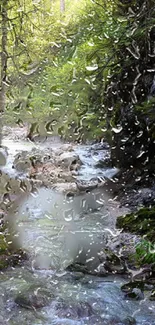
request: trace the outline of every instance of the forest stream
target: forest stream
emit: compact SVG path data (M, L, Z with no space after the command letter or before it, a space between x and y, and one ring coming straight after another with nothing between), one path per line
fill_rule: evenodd
M18 235L15 240L29 255L29 260L24 262L22 266L12 267L0 273L0 324L25 325L37 325L41 324L50 325L72 325L95 325L99 324L108 325L155 325L155 313L154 302L147 299L147 295L141 300L129 299L121 290L121 285L127 282L127 276L123 274L102 276L73 271L66 268L74 262L88 263L91 271L97 267L98 257L97 252L101 251L111 237L115 237L120 232L115 227L116 217L125 213L127 209L119 207L119 202L115 199L112 191L107 191L104 187L96 188L91 191L72 196L45 186L37 189L34 193L25 193L19 197L10 213L13 219L14 230ZM81 181L89 180L95 177L101 178L105 176L110 179L116 173L118 169L107 167L96 167L96 163L107 153L107 149L96 150L90 145L74 145L74 152L79 155L82 164L75 178ZM15 141L4 137L2 144L8 148L8 156L6 165L2 167L2 171L9 174L12 178L17 177L22 178L26 177L11 167L16 154L22 150L31 151L34 146L43 150L50 145L55 152L61 147L66 146L57 138L53 143L45 142L36 144L22 140Z

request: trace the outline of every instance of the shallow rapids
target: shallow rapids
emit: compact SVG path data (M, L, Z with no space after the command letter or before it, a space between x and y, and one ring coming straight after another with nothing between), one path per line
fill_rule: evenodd
M0 289L1 293L0 302L0 324L19 325L98 325L155 325L155 312L154 303L145 298L140 301L131 300L126 298L119 287L128 280L123 276L109 276L105 278L82 274L78 272L67 272L64 268L74 261L88 262L90 269L95 269L98 262L97 252L104 247L107 240L111 235L115 236L119 232L115 228L115 221L117 216L122 213L117 202L113 199L112 195L103 189L96 189L91 192L73 196L67 196L51 189L41 188L34 194L24 194L16 201L8 215L10 221L10 229L15 234L10 240L10 245L21 247L29 252L31 259L21 267L11 268L0 274ZM97 176L106 176L111 177L117 170L109 168L96 168L96 159L100 159L106 151L94 155L88 146L78 146L76 150L83 162L79 175L79 179L90 179ZM33 289L34 294L43 288L45 296L50 292L50 299L48 304L39 309L31 308L23 301L20 306L16 302L19 295ZM11 172L11 162L15 154L20 150L32 149L31 144L20 142L10 146L10 159L5 169Z

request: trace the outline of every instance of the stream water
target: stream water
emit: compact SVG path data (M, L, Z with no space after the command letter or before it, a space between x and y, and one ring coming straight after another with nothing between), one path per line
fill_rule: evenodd
M75 261L88 262L90 269L95 269L98 261L97 253L105 244L111 233L115 236L118 232L115 228L116 216L122 213L112 195L103 189L96 189L89 193L72 197L68 197L51 189L40 188L35 195L25 194L17 200L10 213L14 221L12 225L15 233L14 240L15 244L29 251L31 260L21 267L11 268L0 274L0 324L8 324L16 325L20 324L27 325L51 324L64 325L82 325L86 324L93 325L101 324L106 325L129 325L134 324L132 317L136 320L136 325L155 325L155 304L146 298L140 301L130 300L125 297L120 288L126 280L124 276L109 276L104 278L65 271L66 266ZM112 168L95 168L96 161L108 151L104 150L92 151L90 146L79 146L75 149L83 162L78 178L87 180L97 176L113 177L117 170ZM40 288L46 291L45 295L50 292L53 296L48 305L36 310L25 306L21 307L15 303L15 299L18 295L32 289L38 292ZM19 151L32 149L31 143L21 142L16 143L10 140L4 140L2 145L7 145L9 149L9 159L7 165L2 168L12 176L17 176L16 172L11 168L14 155ZM61 145L57 143L52 147ZM42 148L46 145L42 144Z

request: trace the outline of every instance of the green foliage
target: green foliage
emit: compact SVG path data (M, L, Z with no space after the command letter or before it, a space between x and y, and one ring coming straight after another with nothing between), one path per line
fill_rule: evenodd
M128 105L133 107L137 106L136 111L140 106L142 112L148 105L147 98L152 79L153 73L149 72L149 80L146 86L147 70L151 71L152 63L152 57L148 55L152 48L152 44L149 38L150 29L154 26L155 18L153 9L155 4L150 0L144 0L138 4L134 0L129 3L120 1L111 1L100 0L96 1L82 0L74 2L66 1L66 11L62 15L59 10L60 2L47 0L37 2L20 0L9 0L8 15L8 59L8 76L10 84L7 89L7 107L6 120L17 122L20 118L29 123L35 120L43 121L49 118L57 121L54 130L56 132L63 127L63 133L68 136L78 129L79 134L94 138L105 137L109 133L111 139L111 127L120 123L122 110ZM145 61L145 70L142 66Z
M0 237L0 255L7 252L8 248L8 245L3 234L1 232Z
M152 244L151 242L144 240L142 240L138 245L137 243L136 250L136 257L137 261L141 264L150 264L155 262L155 244Z
M42 61L42 54L44 49L46 49L46 44L36 43L41 45L42 50L39 54L40 63L38 68L32 69L31 66L36 63L33 54L24 67L22 56L21 58L19 69L21 75L19 84L18 78L18 74L11 70L13 66L10 67L11 77L13 81L13 85L8 91L7 111L6 115L7 121L12 117L17 122L19 118L29 122L38 119L43 121L45 117L51 116L57 121L55 130L60 128L63 125L66 134L77 130L76 129L80 130L81 134L86 133L88 137L97 137L103 135L102 127L105 126L105 117L103 113L104 109L100 103L95 104L93 98L98 97L100 89L97 75L99 74L102 82L103 76L106 81L106 72L104 69L104 76L101 72L104 58L105 57L107 61L107 51L108 43L107 41L110 36L106 35L108 31L108 24L106 21L109 14L109 5L104 12L100 13L100 9L95 3L81 1L78 8L75 6L71 16L71 9L67 11L61 22L55 18L53 13L51 23L47 18L47 24L54 25L54 33L50 37L49 44L54 44L51 48L51 53L46 50L44 54L44 58ZM35 29L33 32L36 36L38 43L38 33ZM39 30L41 29L44 36L44 29L41 24ZM30 43L31 41L31 35L27 33ZM74 129L69 127L72 123ZM114 34L113 30L108 33ZM36 55L38 50L36 47Z
M154 243L155 239L155 208L153 207L151 208L143 208L138 211L135 213L131 213L124 216L121 216L117 218L117 226L118 228L122 228L123 230L135 233L142 235L144 239L148 240L153 243Z

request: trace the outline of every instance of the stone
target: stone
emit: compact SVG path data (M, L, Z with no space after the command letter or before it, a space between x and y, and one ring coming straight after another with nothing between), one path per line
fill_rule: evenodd
M135 208L144 206L145 207L154 206L155 204L155 190L153 186L152 188L142 187L144 188L140 187L140 188L135 190L134 188L134 184L132 184L132 186L129 181L125 186L126 194L121 197L121 203L123 206L126 205L130 206L130 210L131 208L134 212L135 210ZM133 179L135 179L139 176L137 175L133 175ZM129 186L131 185L131 189L129 191ZM122 181L122 177L120 177L121 182ZM138 171L135 173L138 174Z
M98 254L99 258L99 259L102 263L102 267L104 267L105 271L108 273L115 273L120 274L125 273L126 269L125 266L125 262L115 253L111 250L107 248L107 249Z
M126 317L128 318L123 319L123 324L126 325L135 325L136 323L136 322L135 318L134 318L130 316Z
M86 181L76 180L76 184L79 191L83 192L84 191L90 191L96 188L97 188L98 184L98 180L94 180Z
M7 268L8 267L13 267L17 265L22 265L23 261L28 259L28 257L27 253L20 250L16 252L10 252L8 249L8 251L2 254L0 254L0 270L3 270Z
M83 263L85 264L79 263L74 263L69 266L68 266L67 270L77 272L82 272L85 274L90 274L100 276L106 276L109 274L124 274L126 271L125 264L123 260L111 251L109 250L102 250L104 251L98 253L98 265L94 268L90 267L88 263Z
M82 272L76 272L72 273L72 279L75 280L79 281L84 278L84 273Z
M57 309L57 315L61 318L68 318L75 319L86 318L91 316L95 313L94 312L90 304L86 302L82 302L78 301L76 303L72 302L65 302L61 301L63 302L59 302L56 307Z
M74 263L72 264L67 267L67 271L73 272L77 272L75 273L79 272L85 274L89 273L89 270L88 270L86 265L78 263Z
M123 265L125 260L126 267L126 271L131 268L131 269L137 265L136 252L136 246L139 242L141 238L137 235L124 232L122 232L117 235L118 236L113 236L108 240L107 245L106 245L108 249L121 258Z
M131 232L136 233L141 235L145 235L145 239L149 240L152 242L154 242L155 238L155 208L153 207L151 208L143 208L138 211L134 213L126 214L128 215L118 217L117 220L116 225L117 227L122 229L122 230Z
M101 264L96 268L96 272L98 276L102 276L103 277L108 275L108 271L105 269L104 264L105 263Z
M77 191L77 187L75 183L71 182L65 182L65 183L60 182L55 185L53 185L53 187L57 192L66 194L68 196L74 196L74 195Z
M49 305L54 296L49 290L40 287L32 286L24 290L15 297L15 303L19 305L24 308L31 309L36 309L41 308L45 306Z
M135 282L130 282L126 283L121 286L121 290L125 293L129 293L130 292L135 288L137 288L143 291L144 289L144 282L142 281L133 281Z
M142 291L138 288L133 288L133 289L125 294L125 298L133 299L138 300L142 300L144 299L144 295Z
M90 150L96 150L94 151L99 150L108 150L110 147L108 143L106 142L98 142L100 143L96 143L91 146Z
M32 166L30 159L28 157L28 153L29 155L28 151L21 151L20 153L16 155L13 163L13 168L14 168L19 172L27 172Z
M61 166L64 168L69 168L69 170L71 166L77 164L81 165L81 162L79 156L73 152L64 152L61 154L56 159L56 165Z
M106 157L103 159L98 161L95 165L96 168L99 168L112 167L112 162L110 158L111 157Z

